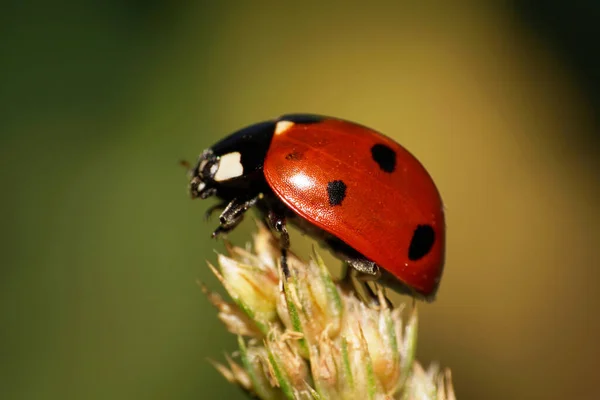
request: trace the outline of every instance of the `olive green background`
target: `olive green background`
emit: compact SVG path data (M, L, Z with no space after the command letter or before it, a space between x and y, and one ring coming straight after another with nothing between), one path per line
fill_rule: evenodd
M227 334L196 284L197 278L217 288L205 264L222 245L208 238L215 222L206 224L201 217L208 204L187 198L185 172L177 163L182 158L192 159L218 138L245 125L288 112L314 112L348 118L384 131L420 157L438 184L447 206L448 244L446 271L437 302L419 305L421 317L418 356L425 363L436 360L452 369L459 399L593 398L599 376L599 198L595 108L575 70L549 38L523 23L505 2L450 3L446 2L341 3L291 5L283 2L50 2L8 2L0 13L1 51L0 104L1 252L0 285L0 399L201 399L244 398L215 372L206 359L223 360L222 353L234 350L234 338ZM249 239L253 224L249 219L231 238L239 244ZM308 256L311 243L294 234L293 247Z

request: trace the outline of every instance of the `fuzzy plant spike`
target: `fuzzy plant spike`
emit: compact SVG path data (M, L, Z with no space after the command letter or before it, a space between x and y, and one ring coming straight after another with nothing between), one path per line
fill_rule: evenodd
M415 359L418 320L416 306L390 308L379 291L381 306L368 305L357 297L354 291L346 285L335 283L321 257L315 252L310 262L304 262L290 252L288 259L290 274L285 279L279 267L280 251L277 240L265 226L259 224L252 246L245 249L227 245L227 255L218 255L218 268L208 264L233 301L227 301L202 285L203 291L218 311L218 317L232 334L237 335L239 350L235 357L226 355L226 364L212 362L218 371L230 382L237 385L252 397L265 400L286 399L350 399L455 400L450 370L440 370L435 364L425 370Z

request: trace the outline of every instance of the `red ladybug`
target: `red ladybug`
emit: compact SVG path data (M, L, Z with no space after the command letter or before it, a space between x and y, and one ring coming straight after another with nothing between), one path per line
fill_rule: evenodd
M219 227L214 231L213 237L229 231L238 225L248 209L255 207L272 228L280 233L284 274L287 268L286 257L289 241L286 225L287 221L324 244L361 275L369 276L396 290L430 301L434 299L442 275L445 251L445 226L442 200L433 180L419 161L402 146L380 133L358 124L336 118L304 114L293 114L249 126L230 135L203 152L191 173L189 188L192 198L205 198L216 196L221 201L206 212L208 216L217 210L222 210Z

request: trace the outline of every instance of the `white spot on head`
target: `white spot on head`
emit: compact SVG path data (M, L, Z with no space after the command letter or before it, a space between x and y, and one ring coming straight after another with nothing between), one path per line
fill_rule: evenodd
M219 163L215 162L210 166L209 173L212 177L213 176L216 174L219 167Z
M200 192L205 188L206 184L203 182L199 182L196 189L199 193Z
M214 180L219 182L234 178L243 175L243 166L241 163L241 154L238 152L233 152L221 156L218 164L218 168L214 176Z
M278 135L283 133L289 129L294 125L294 122L283 120L278 122L277 123L275 129L275 135Z

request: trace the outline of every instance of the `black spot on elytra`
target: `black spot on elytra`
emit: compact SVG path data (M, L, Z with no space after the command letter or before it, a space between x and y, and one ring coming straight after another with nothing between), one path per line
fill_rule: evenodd
M331 206L340 205L345 198L346 194L347 187L345 183L341 180L336 180L328 183L327 190L329 198L329 202Z
M418 225L413 234L409 248L408 254L410 261L416 261L420 259L429 253L432 248L435 241L435 233L431 225Z
M298 161L303 159L304 157L304 156L302 152L294 151L286 155L286 160L291 161Z
M371 149L371 154L373 159L379 166L382 170L388 173L392 173L396 167L396 152L388 146L383 144L375 144Z

